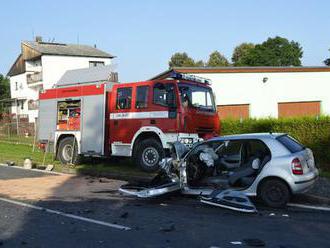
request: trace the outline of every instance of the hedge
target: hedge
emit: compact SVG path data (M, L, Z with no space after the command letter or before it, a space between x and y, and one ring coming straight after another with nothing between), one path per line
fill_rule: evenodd
M303 117L297 118L275 119L271 118L263 119L230 120L229 119L221 120L221 135L247 133L270 132L288 133L290 135L295 138L303 144L313 150L314 156L318 167L325 171L330 171L330 116L324 116L320 117Z

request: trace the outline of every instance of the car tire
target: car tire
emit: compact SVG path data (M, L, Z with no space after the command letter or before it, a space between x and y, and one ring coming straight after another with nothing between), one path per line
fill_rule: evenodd
M285 182L280 179L268 179L262 183L258 191L258 196L263 202L266 205L273 208L284 208L289 201L291 196L290 190Z
M78 145L76 140L72 137L67 137L65 138L64 138L60 141L57 152L57 159L63 164L78 164L80 160L80 157L78 153Z
M159 162L161 161L165 154L164 155L164 150L160 142L154 139L150 138L148 139L142 140L142 141L138 143L133 156L134 161L143 171L148 172L154 172L158 170L159 168Z

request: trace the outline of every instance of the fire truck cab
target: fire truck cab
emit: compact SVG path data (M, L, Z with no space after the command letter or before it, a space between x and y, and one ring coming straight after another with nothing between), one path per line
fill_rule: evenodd
M157 80L129 83L114 83L108 82L93 84L83 84L57 87L46 91L40 94L38 138L40 144L47 144L62 163L78 163L79 158L83 156L117 156L132 157L135 163L146 171L154 171L158 169L158 164L168 151L171 142L179 141L189 146L201 139L206 139L218 135L220 126L213 93L208 80L190 75L174 73L168 78L163 80Z

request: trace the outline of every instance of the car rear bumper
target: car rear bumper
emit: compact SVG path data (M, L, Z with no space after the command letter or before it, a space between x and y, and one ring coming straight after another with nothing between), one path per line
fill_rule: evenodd
M316 171L310 172L310 173L299 180L295 180L293 185L291 185L292 194L293 193L303 193L309 189L315 182L318 178L319 177L319 173L317 169L314 170Z

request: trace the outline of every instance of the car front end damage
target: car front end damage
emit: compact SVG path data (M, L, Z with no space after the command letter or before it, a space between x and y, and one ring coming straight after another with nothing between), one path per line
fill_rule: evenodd
M127 184L120 187L119 191L125 194L141 198L149 198L158 196L177 191L183 194L194 195L198 195L202 203L238 211L243 212L253 213L257 212L256 208L247 196L242 191L232 190L231 189L223 190L206 188L193 188L189 186L187 171L187 163L186 159L189 155L190 150L180 142L176 142L172 144L172 153L170 158L166 158L161 161L159 174L148 184L138 185ZM203 159L205 163L212 163L212 157L208 152Z

